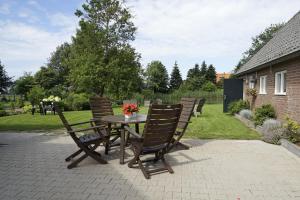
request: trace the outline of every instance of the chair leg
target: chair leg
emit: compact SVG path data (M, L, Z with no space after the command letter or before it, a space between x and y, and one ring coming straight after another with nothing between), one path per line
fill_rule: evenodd
M190 148L190 146L186 144L179 142L176 144L182 146L185 150L189 150Z
M79 150L69 156L64 160L67 162L68 162L73 158L80 154L80 153L84 150L80 149Z
M150 179L150 177L149 173L148 173L143 165L141 160L139 159L137 160L139 167L143 173L143 174L146 179Z
M86 154L85 154L79 158L75 160L70 164L66 167L69 169L71 169L77 166L77 164L81 162L83 160L89 156Z
M167 161L165 159L163 154L161 158L161 159L164 165L169 172L170 174L171 172L171 174L175 172L173 170Z

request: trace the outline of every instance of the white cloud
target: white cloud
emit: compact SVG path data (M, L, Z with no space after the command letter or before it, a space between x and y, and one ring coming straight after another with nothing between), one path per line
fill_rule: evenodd
M66 41L70 41L71 37L75 32L75 25L72 30L67 26L61 27L55 32L48 31L42 28L27 24L13 21L0 21L0 53L2 62L7 66L8 73L14 76L20 76L23 71L37 71L39 67L46 63L50 55L50 53L54 51L56 47Z
M243 1L233 0L219 1L201 0L188 0L184 1L178 0L163 0L159 1L133 0L128 2L131 9L134 13L135 17L134 21L138 29L137 38L134 44L139 52L141 52L144 64L154 59L159 59L165 61L169 72L176 59L182 66L183 74L186 74L187 68L193 66L195 62L200 62L204 59L215 65L219 71L229 71L238 61L242 53L251 45L251 37L255 36L272 23L277 23L286 21L292 17L300 8L300 1L296 0L292 0L288 3L284 0Z

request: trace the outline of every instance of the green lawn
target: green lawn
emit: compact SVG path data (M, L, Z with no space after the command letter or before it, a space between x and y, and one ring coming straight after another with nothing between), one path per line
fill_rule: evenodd
M222 113L222 105L215 104L213 105L205 105L203 109L203 114L197 118L193 117L192 122L189 126L186 136L194 138L213 139L217 138L220 139L260 139L259 134L252 130L244 126L240 121L229 115ZM37 114L33 116L29 114L24 114L22 115L17 115L5 117L0 117L0 131L41 131L58 129L63 128L62 124L57 115L48 115L44 116ZM65 112L65 115L69 122L72 123L89 120L91 117L91 111L75 111L73 112ZM119 108L114 108L115 114L121 114L121 109ZM145 108L141 108L140 113L147 113L147 110Z

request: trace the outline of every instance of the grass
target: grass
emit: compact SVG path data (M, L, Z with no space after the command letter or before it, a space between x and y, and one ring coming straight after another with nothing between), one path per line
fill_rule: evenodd
M208 139L259 139L260 137L258 133L250 129L245 126L238 120L231 116L227 114L222 113L222 104L206 104L203 109L203 114L197 118L193 117L192 122L189 126L187 132L186 137ZM33 116L29 114L24 114L20 115L17 115L5 117L0 117L0 131L52 131L56 129L61 129L63 127L59 118L57 115L48 115L44 116L37 114ZM66 117L70 123L74 123L89 120L92 116L90 111L74 111L72 112L65 112ZM119 108L114 108L115 114L121 114L121 109ZM147 113L147 108L141 108L140 113Z

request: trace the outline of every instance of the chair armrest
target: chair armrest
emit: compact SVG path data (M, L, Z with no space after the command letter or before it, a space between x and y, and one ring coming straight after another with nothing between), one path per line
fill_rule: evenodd
M82 122L71 124L69 125L71 126L75 126L84 124L89 123L93 122L92 121L91 120L89 121Z
M138 138L142 138L142 136L135 132L136 131L127 126L124 127L125 129L126 130L135 137Z
M97 128L103 129L103 126L92 126L92 127L81 129L75 129L71 131L68 131L68 133L76 132L80 132L90 130L99 129Z
M178 122L187 123L191 123L191 121L178 120L180 121Z

